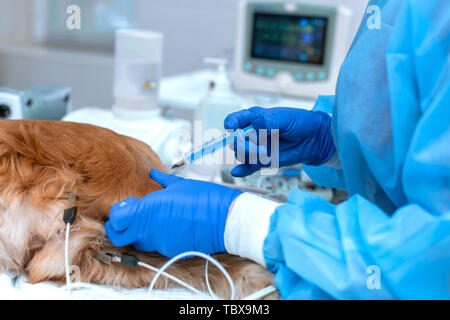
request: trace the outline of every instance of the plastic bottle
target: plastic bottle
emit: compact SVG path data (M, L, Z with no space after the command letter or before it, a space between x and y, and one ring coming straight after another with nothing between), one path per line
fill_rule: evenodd
M218 66L209 83L209 90L200 102L195 113L195 120L202 122L204 132L211 129L216 129L223 133L225 132L224 125L224 120L228 114L237 111L241 109L242 99L235 95L232 89L230 80L226 68L227 61L223 59L211 58L205 58L204 62L210 64L214 64Z

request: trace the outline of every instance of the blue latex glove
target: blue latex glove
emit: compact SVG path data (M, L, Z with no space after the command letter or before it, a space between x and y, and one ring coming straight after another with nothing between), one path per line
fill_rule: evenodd
M154 192L140 199L133 197L122 201L112 206L110 212L109 219L106 224L106 234L113 244L120 247L132 244L137 249L143 251L156 251L166 256L171 257L184 252L193 250L202 252L207 254L226 251L224 244L224 231L229 208L233 201L242 191L233 189L207 182L185 179L153 169L150 173L152 179L161 184L165 189Z
M272 129L279 129L279 151L278 155L280 167L301 163L312 165L320 165L328 161L333 155L335 151L331 129L331 118L328 114L318 111L310 111L294 108L270 108L252 107L252 108L236 112L227 116L224 122L225 129L230 129L234 130L252 125L257 131L261 129L267 129L269 136ZM257 141L251 141L244 144L239 142L235 146L236 157L239 149L246 155L244 163L233 168L231 175L238 177L242 177L247 176L259 170L263 167L269 167L270 163L265 165L260 162L253 164L248 164L249 154L257 154L260 147L271 151L270 140L268 137L266 146L257 146ZM273 157L276 155L270 154L268 155ZM243 162L241 158L237 160Z

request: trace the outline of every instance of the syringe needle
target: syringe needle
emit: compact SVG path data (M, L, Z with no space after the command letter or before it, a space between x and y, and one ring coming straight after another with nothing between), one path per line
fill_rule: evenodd
M169 170L173 170L177 168L179 168L187 164L185 160L184 159L179 161L178 162L171 166Z
M170 167L169 171L182 167L187 164L195 163L195 161L215 152L234 142L236 137L239 137L241 140L246 138L244 137L249 134L250 131L255 131L252 125L245 128L237 130L232 133L228 133L219 138L211 140L205 143L189 152L184 155L184 159L176 163Z

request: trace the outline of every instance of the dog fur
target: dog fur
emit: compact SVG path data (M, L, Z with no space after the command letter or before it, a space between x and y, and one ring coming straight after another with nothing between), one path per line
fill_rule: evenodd
M81 281L107 285L119 285L129 288L147 287L155 273L142 267L132 269L123 267L117 263L107 265L94 258L96 250L105 249L135 254L143 261L160 268L168 259L158 254L138 252L131 247L115 248L105 235L104 227L111 205L131 196L140 197L163 188L148 176L152 168L166 170L157 155L144 143L96 126L66 122L35 120L0 120L0 272L11 271L28 275L30 282L53 281L61 283L65 282L64 261L64 223L62 219L63 210L74 205L78 207L77 217L71 229L69 253L71 264L79 267ZM214 256L226 268L235 283L238 297L242 297L272 284L273 275L260 266L248 260L228 254L219 254ZM201 290L206 290L204 275L205 261L196 257L174 263L167 271ZM214 267L209 266L209 276L212 288L220 296L227 298L230 294L228 283L222 274ZM166 288L177 285L163 276L156 282L156 288ZM69 203L67 198L69 192L78 196L76 203Z

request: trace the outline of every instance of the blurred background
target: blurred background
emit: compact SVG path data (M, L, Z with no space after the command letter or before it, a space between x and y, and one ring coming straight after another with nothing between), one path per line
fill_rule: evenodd
M164 33L163 77L184 73L204 68L203 58L209 56L225 58L231 62L235 43L237 6L238 0L1 0L0 5L2 16L0 23L0 86L24 90L34 85L44 83L72 87L72 107L76 109L87 105L108 108L113 104L114 30L118 28L134 28L155 30ZM70 30L66 28L67 8L71 3L81 7L82 30ZM339 0L340 3L350 5L358 14L355 18L355 27L363 12L368 0ZM312 1L318 4L327 0Z

